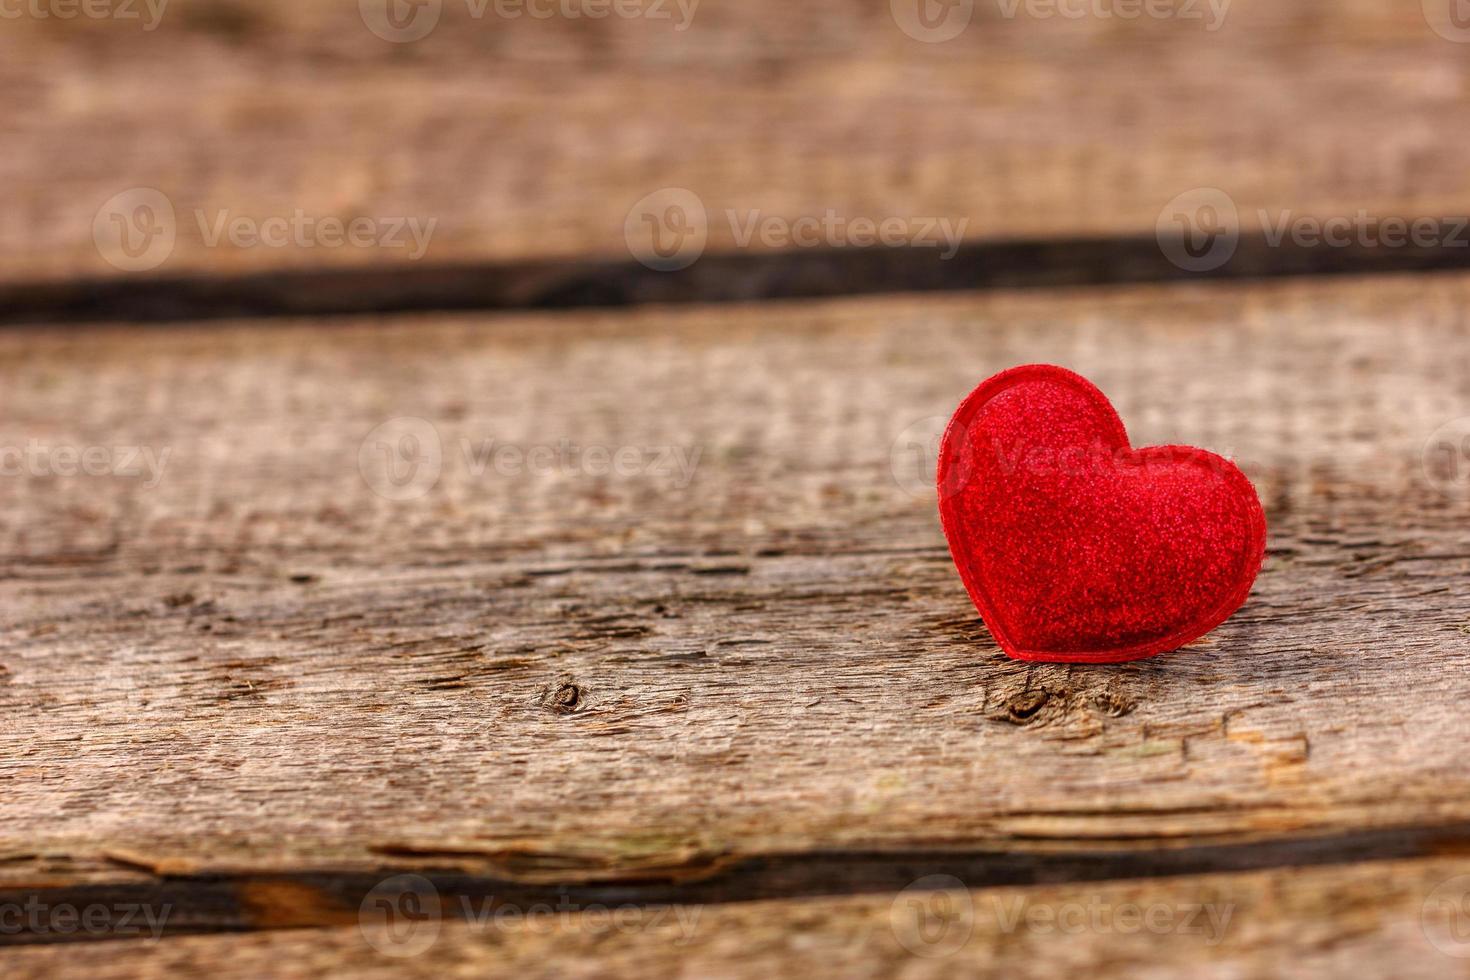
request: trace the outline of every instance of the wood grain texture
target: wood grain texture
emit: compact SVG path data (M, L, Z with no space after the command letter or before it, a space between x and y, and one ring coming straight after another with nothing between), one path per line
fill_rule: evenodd
M1467 678L1466 495L1436 491L1423 470L1424 447L1443 423L1469 413L1470 280L1449 277L1016 295L516 317L13 331L0 335L0 442L60 467L59 447L141 447L167 463L155 487L139 476L14 475L0 481L6 523L0 579L0 729L14 750L0 762L0 884L16 889L146 885L162 875L266 876L428 870L550 887L625 881L713 881L738 861L917 853L1107 856L1449 828L1418 852L1463 843L1470 799L1460 746ZM1235 456L1259 488L1272 527L1267 565L1247 606L1201 643L1149 662L1092 668L1011 663L996 650L956 580L930 499L903 489L918 444L981 377L1028 360L1058 362L1088 375L1114 400L1136 443L1186 442ZM425 468L437 441L440 474L416 499L385 499L374 427L401 415L428 420L416 457ZM622 477L560 447L650 452ZM662 446L699 460L688 486L654 464ZM529 474L486 443L537 457L552 448L550 467Z
M352 924L324 929L13 950L3 960L11 978L85 976L99 980L207 975L217 977L353 975L359 977L602 977L609 976L766 977L773 975L888 977L1014 976L1043 978L1072 974L1141 977L1389 976L1414 979L1466 976L1470 947L1452 933L1448 898L1461 897L1470 880L1464 858L1102 884L887 895L835 900L792 900L705 907L575 910L474 906L474 922L423 925L396 944Z
M392 45L369 33L354 2L172 0L151 33L141 21L8 19L0 43L0 81L11 96L0 109L0 277L12 282L116 275L93 244L93 220L112 196L137 186L160 189L176 209L179 243L158 274L406 264L409 248L207 245L197 214L213 229L221 218L408 219L437 222L424 262L477 263L628 255L622 227L637 201L662 187L690 188L710 214L710 251L741 247L725 211L781 218L952 219L972 240L1148 235L1171 197L1196 187L1220 187L1233 197L1248 228L1282 213L1407 218L1464 215L1470 207L1463 138L1468 68L1461 47L1431 32L1419 1L1233 0L1215 31L1205 0L1189 5L1200 18L1026 16L1004 17L1008 3L980 0L964 33L939 45L905 36L884 3L703 0L682 32L675 20L471 17L463 0L448 0L438 29L418 44Z

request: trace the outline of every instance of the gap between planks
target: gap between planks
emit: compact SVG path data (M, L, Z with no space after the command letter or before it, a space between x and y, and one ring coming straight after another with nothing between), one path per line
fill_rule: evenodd
M636 262L580 259L383 267L294 269L267 272L104 278L0 284L0 324L202 321L237 318L328 316L447 311L521 311L634 307L658 304L720 304L917 292L962 292L1001 289L1043 289L1193 281L1448 272L1470 269L1470 249L1454 237L1455 223L1438 221L1433 246L1373 247L1358 243L1345 247L1304 246L1285 239L1273 244L1264 234L1246 234L1218 267L1191 271L1174 264L1154 236L967 242L949 259L922 247L831 248L710 254L683 271L659 271Z
M131 905L178 910L165 936L352 925L366 896L387 879L404 874L422 874L450 909L482 908L490 902L526 907L717 905L744 902L894 893L956 878L969 889L1112 882L1470 855L1470 821L1443 825L1394 827L1313 837L1275 838L1251 842L1181 847L1053 852L913 850L893 851L818 851L728 858L718 854L692 855L687 862L638 874L624 870L599 881L598 873L530 874L520 879L469 869L486 861L474 852L384 848L385 866L373 871L182 875L139 855L111 854L111 862L147 874L141 881L0 889L0 903L25 907L38 900L49 906ZM116 937L79 930L71 933L0 933L0 946L96 941Z

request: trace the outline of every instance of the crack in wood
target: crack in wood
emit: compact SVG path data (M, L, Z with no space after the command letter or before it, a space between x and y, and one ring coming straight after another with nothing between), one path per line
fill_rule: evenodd
M179 866L138 855L111 855L111 860L153 876L147 881L0 888L0 904L145 905L172 910L163 936L334 926L356 923L358 908L377 885L397 875L412 873L426 878L439 895L446 919L489 902L524 909L537 905L563 908L724 904L764 900L896 893L922 884L929 876L951 876L970 888L1101 882L1414 859L1470 853L1470 822L1443 825L1395 827L1314 837L1296 837L1177 847L1139 846L1140 840L1121 836L1117 841L1133 847L1052 851L912 849L886 850L832 850L740 856L691 852L677 862L622 869L603 867L581 855L534 854L534 871L519 878L462 870L467 864L488 867L513 856L500 852L385 845L379 851L400 861L375 871L240 874L212 873L184 874ZM39 932L0 933L0 946L117 939L106 934Z
M1470 267L1470 250L1450 245L1453 222L1435 220L1434 245L1381 248L1359 243L1339 248L1310 247L1288 239L1272 244L1264 233L1243 234L1230 260L1209 271L1189 271L1172 264L1154 236L971 241L945 262L933 250L919 247L830 248L708 254L690 268L675 272L656 271L634 261L537 261L355 269L329 268L236 274L85 279L0 285L0 324L199 321L224 318L315 317L433 311L557 310L675 304L715 304L892 293L1032 289L1216 279L1253 279L1464 270Z

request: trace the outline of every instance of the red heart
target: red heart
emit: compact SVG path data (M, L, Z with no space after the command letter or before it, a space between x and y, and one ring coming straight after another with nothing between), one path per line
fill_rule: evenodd
M950 550L967 590L1000 647L1012 658L1037 661L1103 663L1141 659L1183 646L1217 626L1243 603L1264 559L1266 521L1254 488L1235 465L1216 455L1193 447L1167 446L1131 450L1124 426L1106 397L1082 376L1052 365L1028 365L1001 372L982 383L961 403L944 434L938 461L939 508Z

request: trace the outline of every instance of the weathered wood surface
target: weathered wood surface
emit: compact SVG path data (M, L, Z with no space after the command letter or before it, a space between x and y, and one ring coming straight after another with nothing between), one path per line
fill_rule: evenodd
M176 209L179 242L157 274L408 263L409 248L206 245L197 211L211 230L224 218L407 219L438 221L423 261L449 263L628 255L623 223L641 197L666 186L692 189L708 208L711 251L738 247L726 210L777 218L964 219L967 239L1149 235L1169 199L1195 187L1219 187L1235 198L1243 224L1305 214L1409 218L1463 215L1470 204L1462 121L1468 68L1462 47L1432 32L1419 1L1234 0L1213 32L1208 2L1189 5L1199 18L1027 16L1004 17L1001 3L977 2L970 27L948 43L922 43L902 33L886 3L704 0L683 32L675 20L471 18L468 4L449 0L437 30L417 44L391 45L368 32L354 2L172 0L151 33L139 21L14 18L0 34L0 82L9 96L0 107L0 278L10 282L116 275L93 244L93 221L112 196L135 187L159 188Z
M861 890L885 855L948 853L981 868L997 853L1022 862L1118 860L1120 868L1251 866L1251 855L1321 839L1318 856L1413 856L1465 843L1470 791L1461 748L1467 673L1466 496L1431 487L1421 462L1432 433L1470 410L1470 279L1447 277L822 303L631 313L224 325L210 330L134 327L10 331L0 336L0 447L38 446L53 470L57 447L167 450L162 477L19 475L0 480L5 526L0 594L7 616L0 651L0 888L79 889L157 884L156 875L367 875L407 868L543 887L654 880L719 894L723 872L760 861L787 894ZM1027 360L1060 362L1086 373L1112 397L1137 443L1186 442L1234 455L1259 487L1271 527L1268 562L1246 607L1198 645L1145 663L1089 668L1007 662L979 624L948 560L932 501L902 489L914 449L980 377ZM413 500L385 499L375 426L401 415L425 419L442 450L438 481ZM535 475L484 454L488 441L530 454L561 446L683 450L698 462L687 488L646 455L633 475L603 475L568 452Z
M1343 977L1443 978L1470 974L1470 943L1453 930L1450 902L1470 887L1470 862L1453 859L1147 881L870 896L830 900L793 900L636 911L615 906L591 911L528 908L513 918L504 906L472 906L472 922L424 925L376 948L358 926L63 947L35 947L6 953L7 975L17 980L71 975L95 978L401 976L607 977L612 976L763 977L773 976L910 977L996 976L1049 978L1061 975L1148 977Z

